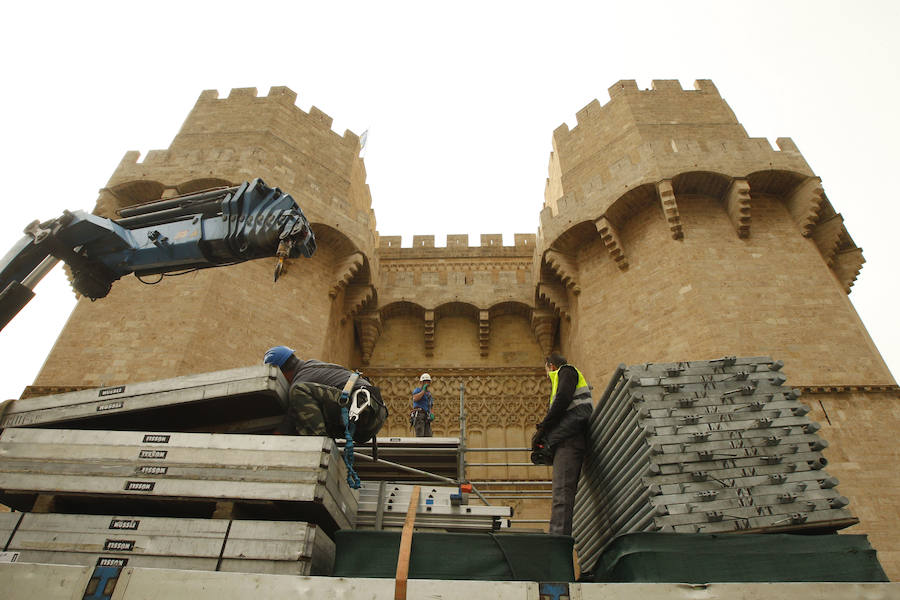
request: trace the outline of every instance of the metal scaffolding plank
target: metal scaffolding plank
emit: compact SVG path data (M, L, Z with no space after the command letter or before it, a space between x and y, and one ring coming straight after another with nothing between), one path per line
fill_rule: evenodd
M288 513L299 517L311 516L311 520L331 530L337 527L351 527L357 511L357 495L346 483L346 468L330 439L322 437L262 436L210 434L82 431L69 430L7 429L0 436L0 502L28 511L39 494L70 498L77 503L91 498L99 506L118 507L129 498L140 498L145 502L213 503L223 501L246 503L281 503Z
M254 366L157 381L86 390L14 401L8 409L2 423L2 428L42 426L118 430L150 430L158 428L183 431L238 431L274 427L283 417L289 385L278 368L272 365Z

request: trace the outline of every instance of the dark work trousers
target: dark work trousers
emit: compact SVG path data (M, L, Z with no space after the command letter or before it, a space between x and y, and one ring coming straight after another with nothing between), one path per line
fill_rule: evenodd
M586 447L584 435L576 435L565 439L556 446L553 461L552 488L552 505L549 532L552 534L571 535L576 491Z
M412 423L416 437L431 437L433 436L431 424L429 417L428 412L422 409L420 409L415 411L414 415L412 418Z

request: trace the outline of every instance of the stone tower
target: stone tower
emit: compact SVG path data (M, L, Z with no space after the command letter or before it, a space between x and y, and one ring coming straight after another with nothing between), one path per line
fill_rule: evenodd
M408 435L409 393L423 369L435 376L436 435L458 435L458 388L464 384L469 445L476 447L522 447L544 412L549 386L541 368L541 356L559 348L601 391L617 364L764 355L783 360L789 384L800 388L831 447L825 453L861 524L852 530L869 534L889 575L900 577L900 484L897 479L898 388L846 296L864 260L813 172L790 139L779 139L777 151L766 140L750 138L709 80L686 92L676 81L655 81L651 90L639 90L632 80L613 85L607 105L594 101L577 114L578 126L555 130L539 234L516 234L514 246L503 246L501 235L483 235L476 246L464 235L449 235L446 247L435 247L433 235L415 235L412 248L402 248L399 237L377 236L357 135L330 131L331 119L314 107L307 113L294 106L295 93L275 87L263 98L251 89L236 89L225 99L204 91L171 146L138 162L136 153L127 154L100 195L95 211L106 216L129 204L259 177L293 195L312 222L320 248L312 259L295 259L276 285L271 282L272 262L263 260L166 279L152 287L126 277L101 301L80 300L29 394L163 378L256 364L267 347L285 342L305 355L359 367L382 388L392 413L384 434ZM540 467L474 467L468 474L471 480L542 480L548 476ZM514 502L517 518L547 518L547 505L526 500ZM484 462L521 462L522 454L485 453Z
M315 229L319 249L312 259L294 260L276 284L272 280L273 261L255 261L221 269L206 269L146 286L131 276L116 283L109 297L98 303L81 298L38 377L35 385L105 385L114 382L149 380L256 364L269 346L290 342L301 356L324 356L343 363L356 363L353 317L364 304L373 300L376 288L375 223L358 136L348 131L341 137L331 130L332 119L314 107L307 113L295 106L296 93L279 86L260 98L254 89L234 89L226 99L219 99L215 91L203 92L168 150L152 151L140 163L136 152L127 153L98 198L95 213L114 218L116 208L220 185L232 185L257 177L292 194Z
M620 81L610 88L610 103L592 102L577 113L577 126L570 130L564 124L554 132L535 271L537 302L550 304L559 313L561 350L597 384L605 383L616 364L764 355L783 360L789 385L801 388L830 445L828 473L836 475L863 523L854 530L869 533L888 571L900 576L900 482L896 476L899 453L893 439L900 430L897 385L847 297L864 260L814 174L790 139L779 139L775 151L766 139L750 139L711 81L697 81L695 90L684 91L677 81L654 81L651 90L639 90L634 81Z

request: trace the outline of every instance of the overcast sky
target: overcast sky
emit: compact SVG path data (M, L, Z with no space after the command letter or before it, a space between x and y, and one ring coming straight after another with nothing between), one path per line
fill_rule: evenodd
M434 3L248 2L16 2L4 8L0 169L3 184L0 257L20 238L27 223L59 216L63 210L90 209L126 150L166 149L202 90L256 87L263 96L272 85L285 85L298 93L298 105L307 111L313 104L333 118L335 131L369 132L365 161L380 234L401 235L408 246L413 234L433 234L441 246L447 233L468 233L474 245L482 233L502 233L508 245L514 233L537 232L553 130L564 122L575 126L575 113L593 99L608 103L607 88L620 79L636 79L640 88L649 88L653 79L677 79L689 90L696 79L712 79L751 137L791 137L824 184L827 195L867 260L850 297L894 375L900 374L900 336L897 227L900 211L893 179L900 166L900 119L898 115L900 2L630 2L608 9L603 2L530 4L523 2ZM73 306L73 295L58 266L36 289L37 296L0 335L0 399L17 397L34 379Z

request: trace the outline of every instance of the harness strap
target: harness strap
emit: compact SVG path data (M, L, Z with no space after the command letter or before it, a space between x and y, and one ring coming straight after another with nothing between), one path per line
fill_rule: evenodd
M360 479L354 468L354 444L353 437L356 427L356 421L349 421L349 410L347 406L341 406L342 419L345 427L345 439L346 441L343 455L344 461L348 471L347 478L348 485L353 489L358 489L362 486Z
M348 471L347 480L349 486L353 489L357 489L361 487L360 479L354 468L354 459L353 455L354 447L353 437L355 433L356 425L356 420L350 420L349 408L350 394L353 387L360 375L360 371L355 371L350 376L341 393L339 400L342 418L345 429L345 437L346 441L343 458Z

